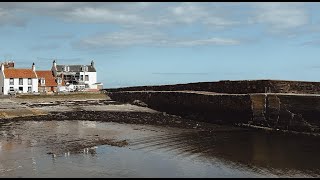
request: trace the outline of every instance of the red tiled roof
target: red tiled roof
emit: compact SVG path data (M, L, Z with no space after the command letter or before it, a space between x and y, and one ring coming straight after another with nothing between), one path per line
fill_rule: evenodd
M6 78L37 78L36 73L31 69L22 69L8 68L4 68L5 79Z
M37 74L39 79L41 78L45 78L45 86L57 86L57 82L55 81L55 77L53 76L52 71L48 70L50 71L36 71ZM41 86L39 82L38 86Z

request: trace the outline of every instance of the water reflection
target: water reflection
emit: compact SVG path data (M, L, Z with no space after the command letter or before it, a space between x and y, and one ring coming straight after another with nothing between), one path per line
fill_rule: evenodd
M89 154L93 156L94 156L98 153L96 153L96 149L99 147L95 146L94 147L86 148L83 149L83 154Z
M124 177L279 177L320 177L320 157L318 153L320 149L320 142L318 137L279 135L262 132L244 131L230 131L226 130L208 131L169 129L158 128L151 126L143 126L97 122L92 123L80 121L48 121L40 123L30 122L0 123L0 176L5 177ZM101 139L110 138L128 139L129 146L121 147L116 147L101 144Z
M278 170L282 173L289 170L299 170L307 173L318 174L320 173L320 156L317 155L320 150L320 143L319 138L311 137L288 136L271 134L259 132L199 132L197 133L189 133L175 134L163 136L156 136L134 140L131 144L136 150L145 149L149 152L161 149L166 152L176 152L177 156L184 157L192 156L197 158L208 159L217 158L234 163L243 165L250 168L255 166L269 169Z

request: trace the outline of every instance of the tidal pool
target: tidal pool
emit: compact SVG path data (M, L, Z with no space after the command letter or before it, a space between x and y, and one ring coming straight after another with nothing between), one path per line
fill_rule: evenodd
M314 137L279 135L258 131L236 130L225 128L217 129L213 131L201 131L194 129L186 129L146 125L126 124L108 122L86 121L75 120L69 121L30 121L0 122L0 177L320 177L320 138Z

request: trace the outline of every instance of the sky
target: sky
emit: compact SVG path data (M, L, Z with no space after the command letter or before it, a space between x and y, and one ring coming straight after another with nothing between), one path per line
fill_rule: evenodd
M37 70L51 70L52 62L55 58L58 64L89 64L94 59L97 72L98 82L102 82L106 88L148 85L156 85L225 80L244 80L269 79L315 81L320 81L320 2L302 3L284 2L158 2L0 2L0 55L1 61L14 60L16 68L29 68L34 61Z

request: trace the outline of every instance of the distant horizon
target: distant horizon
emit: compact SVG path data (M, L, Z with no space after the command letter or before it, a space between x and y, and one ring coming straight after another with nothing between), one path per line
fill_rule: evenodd
M60 64L89 64L94 59L97 72L97 81L103 83L105 88L174 84L228 80L281 79L299 81L307 81L318 82L320 75L320 34L320 2L126 2L0 2L0 37L2 41L0 45L0 59L7 60L13 60L17 66L22 68L29 67L34 62L37 68L43 70L50 69L54 59Z

